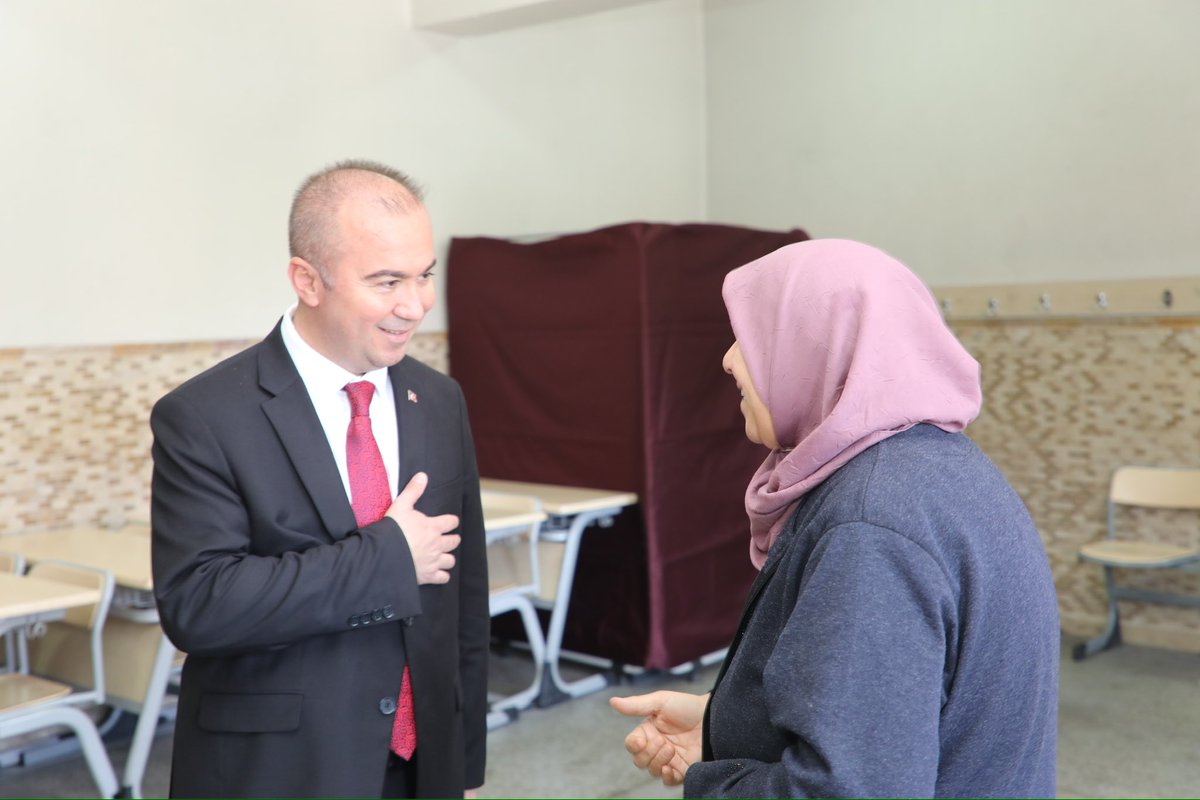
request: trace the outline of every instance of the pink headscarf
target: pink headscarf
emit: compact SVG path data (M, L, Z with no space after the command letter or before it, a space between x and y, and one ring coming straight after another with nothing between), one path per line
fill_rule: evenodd
M771 414L780 450L771 451L750 482L745 501L751 524L751 560L759 569L800 498L863 450L922 421L952 432L961 431L978 415L982 401L978 365L947 328L929 289L906 267L878 249L853 241L829 239L793 243L727 274L723 288L724 300L754 387Z

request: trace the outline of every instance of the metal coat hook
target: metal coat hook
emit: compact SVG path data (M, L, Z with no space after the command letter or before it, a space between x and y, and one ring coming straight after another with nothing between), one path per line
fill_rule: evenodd
M1051 308L1051 302L1050 297L1048 293L1041 294L1039 299L1039 303L1041 307L1044 311L1049 311Z
M1108 299L1106 293L1103 291L1099 291L1096 296L1096 304L1099 309L1107 309L1108 305Z
M999 307L998 299L994 297L988 299L987 306L987 314L995 316L998 312L998 305Z
M1171 308L1173 304L1173 292L1169 289L1165 289L1162 293L1162 303L1165 308Z

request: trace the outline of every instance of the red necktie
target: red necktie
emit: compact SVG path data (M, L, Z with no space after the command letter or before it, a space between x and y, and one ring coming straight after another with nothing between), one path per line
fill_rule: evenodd
M391 505L392 499L386 470L372 431L369 409L375 386L368 380L348 384L344 388L350 398L351 416L346 442L347 465L351 490L351 503L357 523L360 527L380 520ZM409 667L405 664L390 745L392 751L407 760L412 757L416 744L415 720Z

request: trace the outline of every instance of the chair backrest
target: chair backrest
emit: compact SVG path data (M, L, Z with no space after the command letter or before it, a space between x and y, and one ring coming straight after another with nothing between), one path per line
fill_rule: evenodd
M1110 486L1109 499L1112 504L1139 506L1152 508L1200 510L1200 468L1186 468L1143 466L1123 466L1114 471Z
M480 494L483 502L488 544L489 580L492 593L510 591L535 593L539 584L538 547L538 534L542 523L546 517L537 498L524 495L485 491Z
M102 598L100 602L89 606L81 606L68 610L62 623L90 631L101 623L106 616L113 589L113 577L106 571L56 560L45 560L34 563L27 572L31 576L97 590L101 592Z
M107 617L114 589L114 577L106 570L55 560L39 560L28 569L31 576L99 590L102 596L96 603L69 609L63 620L49 624L45 635L29 642L29 663L31 673L48 676L92 691L102 701L105 689L102 642L103 625Z

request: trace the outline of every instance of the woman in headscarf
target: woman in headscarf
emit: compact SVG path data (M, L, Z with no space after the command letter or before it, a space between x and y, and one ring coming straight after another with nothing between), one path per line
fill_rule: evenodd
M1056 596L1042 543L1023 503L992 463L962 431L980 410L979 366L946 327L930 291L908 268L876 248L845 240L813 240L787 246L728 274L722 290L736 340L722 362L742 392L747 437L771 450L747 488L751 560L760 570L713 690L704 696L665 691L611 700L618 712L646 718L625 739L635 763L691 797L1054 796L1059 638Z

